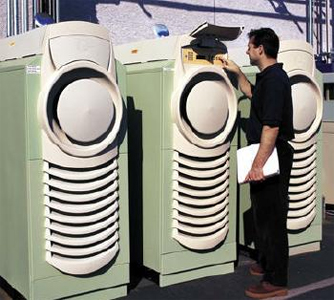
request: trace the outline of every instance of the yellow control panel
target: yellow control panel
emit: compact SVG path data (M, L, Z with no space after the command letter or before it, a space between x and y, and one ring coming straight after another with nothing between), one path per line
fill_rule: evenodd
M194 50L193 48L182 48L182 59L183 63L190 64L212 65L222 65L222 61L218 58L225 57L226 59L227 55L228 54L219 53L215 53L215 51L203 49L199 50L199 49Z

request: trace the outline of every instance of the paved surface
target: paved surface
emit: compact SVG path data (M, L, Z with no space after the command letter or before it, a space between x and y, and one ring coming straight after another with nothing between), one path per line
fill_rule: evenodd
M146 279L141 279L138 285L129 291L128 297L121 298L124 300L137 299L146 300L167 300L171 299L184 300L213 300L226 299L231 300L250 299L244 295L244 289L249 285L258 283L258 277L251 276L248 271L249 267L254 261L244 252L239 254L239 260L234 273L220 276L211 277L195 280L185 283L163 288L159 288L155 283ZM302 254L290 257L289 280L289 296L279 299L301 299L330 300L334 300L334 216L326 214L323 224L323 240L321 246L321 251L312 253Z
M257 283L259 278L249 275L248 270L253 261L245 252L240 252L238 262L234 273L220 276L209 277L167 287L161 288L153 281L154 277L154 273L145 275L150 279L139 276L133 276L128 296L120 299L125 300L135 299L148 300L167 300L171 299L176 300L214 300L223 299L232 300L249 299L244 294L244 290L248 285ZM321 246L321 251L293 256L290 259L289 278L290 282L289 287L289 296L279 299L295 299L334 300L334 215L326 214L323 224L323 240ZM5 294L4 290L0 289L0 300L11 300L12 298ZM20 299L10 289L9 291L15 300ZM8 289L4 281L0 279L0 285L4 288Z

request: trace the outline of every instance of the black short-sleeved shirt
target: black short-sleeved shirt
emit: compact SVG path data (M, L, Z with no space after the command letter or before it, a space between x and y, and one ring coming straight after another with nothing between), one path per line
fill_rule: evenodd
M294 138L293 119L293 111L290 80L286 73L282 68L283 64L277 63L266 68L260 73L256 74L256 81L255 86L252 86L252 93L250 117L248 121L246 135L249 144L259 143L261 138L262 128L265 124L271 127L279 127L278 139L288 141Z

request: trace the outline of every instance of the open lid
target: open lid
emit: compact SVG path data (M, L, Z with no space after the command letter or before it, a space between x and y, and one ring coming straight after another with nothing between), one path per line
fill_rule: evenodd
M190 33L190 36L197 38L205 37L209 36L213 36L223 41L230 41L234 40L238 38L242 32L244 28L243 26L239 27L226 27L214 25L209 23L205 22L198 27Z

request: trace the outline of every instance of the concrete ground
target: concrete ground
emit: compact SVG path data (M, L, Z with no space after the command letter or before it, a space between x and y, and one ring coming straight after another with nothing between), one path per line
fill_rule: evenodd
M133 300L137 299L144 300L167 300L171 299L184 300L215 300L224 299L233 300L250 299L244 295L244 289L250 285L255 284L259 281L258 277L251 276L249 273L249 267L254 261L249 257L247 252L240 252L238 262L234 273L220 276L209 277L167 287L160 289L158 285L147 279L141 279L136 287L130 289L127 297L122 298L122 300ZM280 299L299 299L330 300L334 300L334 216L328 212L325 216L323 223L323 240L321 244L321 251L297 255L290 257L289 278L289 292L288 296Z
M249 267L253 262L246 252L240 251L237 265L234 273L220 276L216 276L199 279L188 282L167 287L161 289L154 281L155 273L146 273L146 278L137 273L133 275L128 295L120 299L125 300L132 300L136 299L145 300L167 300L171 299L178 300L214 300L223 299L234 300L249 299L244 294L244 290L247 286L257 283L258 278L250 275L248 271ZM289 277L289 296L280 299L295 299L334 300L334 217L331 211L327 211L323 223L323 240L321 244L321 251L297 255L290 258ZM17 300L21 299L15 291L9 287L5 281L0 276L0 300Z

